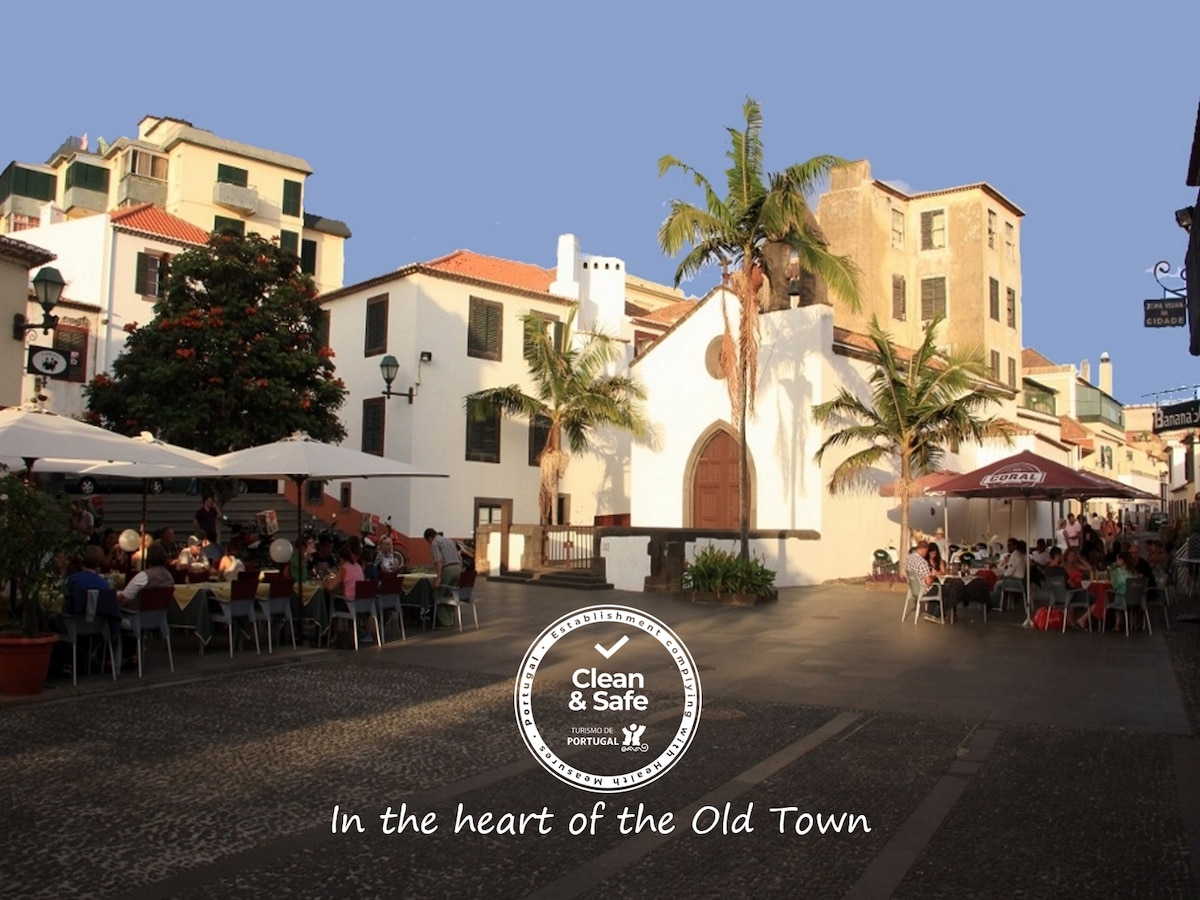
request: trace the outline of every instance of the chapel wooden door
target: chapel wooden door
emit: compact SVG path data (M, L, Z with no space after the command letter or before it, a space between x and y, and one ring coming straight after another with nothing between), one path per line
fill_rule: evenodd
M738 475L739 465L737 441L733 435L725 430L715 432L705 445L696 464L693 479L693 528L737 529L739 504Z

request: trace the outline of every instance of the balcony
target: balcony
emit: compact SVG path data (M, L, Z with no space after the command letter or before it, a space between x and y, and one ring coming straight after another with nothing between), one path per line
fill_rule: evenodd
M160 207L165 207L167 200L167 186L165 181L133 173L128 173L123 176L118 185L117 205L144 203L148 202Z
M103 213L107 210L107 193L102 191L90 189L79 185L74 185L66 188L64 192L63 203L64 209L68 212L77 212L82 211Z
M213 204L233 210L243 215L254 215L257 211L259 200L257 189L252 186L242 186L225 182L216 182L213 188Z

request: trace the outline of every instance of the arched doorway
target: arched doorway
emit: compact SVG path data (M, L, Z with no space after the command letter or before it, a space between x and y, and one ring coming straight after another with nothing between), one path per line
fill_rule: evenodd
M721 428L712 432L696 457L692 477L692 528L706 528L735 529L739 527L739 492L738 485L739 457L736 437L728 430Z

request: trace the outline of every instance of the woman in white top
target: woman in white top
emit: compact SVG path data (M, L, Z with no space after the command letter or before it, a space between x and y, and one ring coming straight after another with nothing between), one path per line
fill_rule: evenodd
M231 582L237 579L240 574L246 570L244 564L237 554L241 552L244 542L240 537L234 537L227 544L225 555L221 558L218 568L219 577L223 580Z

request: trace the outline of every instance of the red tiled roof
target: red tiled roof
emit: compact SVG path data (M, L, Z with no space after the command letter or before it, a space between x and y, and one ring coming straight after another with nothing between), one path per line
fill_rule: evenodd
M197 226L183 220L150 203L145 203L115 212L110 217L113 224L122 228L187 244L200 245L206 244L209 238L209 234Z
M682 300L664 307L638 315L637 318L646 322L667 326L671 325L695 308L697 302L693 300Z
M477 279L529 290L548 293L555 276L553 270L544 269L538 266L484 255L465 250L458 250L443 257L424 263L425 267Z
M1092 434L1080 422L1069 416L1063 415L1059 417L1060 423L1060 437L1063 442L1076 445L1089 450L1093 448Z
M835 326L833 330L833 342L864 351L876 351L876 346L867 335L850 331L840 326ZM913 354L912 349L897 345L894 348L897 356L902 360L910 360Z
M1025 370L1037 368L1057 367L1057 364L1047 358L1034 349L1025 347L1022 351L1022 369Z

